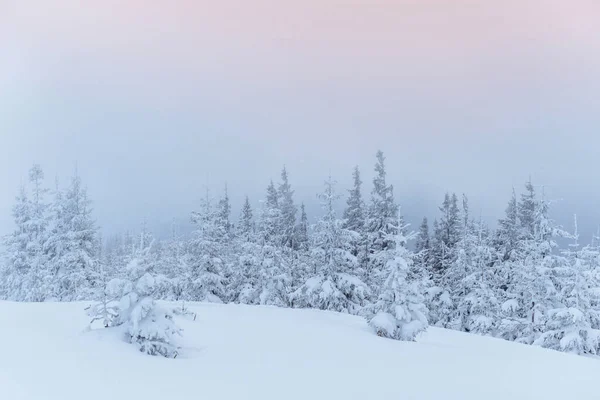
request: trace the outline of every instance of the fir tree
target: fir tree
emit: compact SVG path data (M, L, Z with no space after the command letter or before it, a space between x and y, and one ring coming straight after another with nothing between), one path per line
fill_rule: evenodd
M294 192L291 188L287 171L285 167L284 167L281 173L281 182L278 188L278 204L280 211L280 226L279 226L281 237L281 244L286 247L294 248L294 241L297 209L294 203L293 198Z
M388 250L393 250L395 243L391 238L397 233L398 207L394 200L393 190L393 186L387 184L386 178L387 174L385 166L385 158L382 152L378 150L377 155L377 161L375 167L376 176L373 180L373 188L365 226L367 237L367 252L368 262L366 266L366 279L372 288L376 288L380 286L382 282L382 271L386 258L385 252Z
M349 194L343 216L344 220L344 228L350 231L359 233L363 232L365 220L364 204L361 191L362 183L358 167L355 167L353 174L353 189L348 190Z
M389 252L390 256L386 263L387 278L377 301L374 305L372 315L369 319L369 324L379 336L406 341L414 341L418 335L426 329L428 325L426 308L419 283L408 279L412 261L412 255L406 248L407 237L403 235L404 228L398 224L393 239L396 246Z
M441 216L440 220L434 224L434 233L435 237L434 246L432 246L433 268L433 278L436 283L441 282L449 267L454 261L456 257L456 246L460 239L460 214L458 206L458 202L456 194L450 195L446 193L443 204L440 208Z
M312 276L298 289L291 296L291 300L298 306L353 313L359 312L369 292L368 288L354 273L356 258L350 254L350 235L347 229L342 228L342 222L336 217L335 204L339 197L335 192L335 183L330 177L325 183L325 190L319 197L323 206L324 215L315 228L313 239L314 245L311 255L312 261L315 265L316 274Z
M222 242L223 228L220 224L218 213L214 209L207 189L206 195L201 204L199 211L193 212L191 220L196 226L189 244L189 252L187 260L190 270L188 294L191 300L215 302L220 303L225 301L225 289L224 264L222 256Z
M501 261L509 260L517 249L519 234L519 226L517 198L513 188L512 196L507 206L505 213L505 217L498 222L498 227L495 246Z
M279 203L278 194L272 181L267 188L266 200L263 203L258 231L259 245L256 256L256 263L258 267L259 283L258 295L259 303L265 305L288 306L288 295L290 288L292 279L281 251L281 243L282 243L280 227L281 221L281 211L279 207Z
M254 232L253 213L249 198L246 195L245 200L239 220L238 226L238 230L237 235L244 241L249 242L253 240Z
M26 279L29 274L31 269L28 245L29 245L31 237L30 227L31 213L31 205L27 196L25 187L22 185L16 198L16 202L12 209L12 213L16 227L12 234L8 236L4 239L4 244L6 251L6 264L4 267L2 279L4 297L10 300L25 301L30 288L26 285Z
M89 298L96 289L94 279L99 263L95 253L97 249L98 231L91 214L92 210L90 200L79 176L75 174L65 192L57 195L55 209L55 225L49 240L52 257L49 262L51 266L55 277L52 296L57 299L68 301Z
M519 203L518 204L518 215L521 232L520 233L522 238L526 240L533 240L535 236L535 216L537 205L535 190L530 178L530 180L525 185L526 192L522 195Z
M296 238L295 242L296 244L296 250L303 251L307 251L309 247L309 225L308 218L306 212L304 203L302 203L300 208L301 214L299 223L296 230Z

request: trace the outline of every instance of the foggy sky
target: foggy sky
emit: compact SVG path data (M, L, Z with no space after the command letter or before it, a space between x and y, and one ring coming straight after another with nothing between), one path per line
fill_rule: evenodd
M137 228L145 217L160 230L174 218L185 220L208 185L216 197L227 182L233 200L235 219L243 195L249 195L256 208L270 179L278 180L282 165L287 165L297 202L306 201L314 218L318 203L315 196L330 173L337 180L340 193L350 186L353 165L360 165L368 197L376 149L382 149L387 154L390 179L407 218L415 224L425 214L433 217L445 191L466 192L471 199L473 213L490 220L500 217L514 185L519 190L530 175L554 199L561 199L552 216L567 226L576 212L587 237L600 221L600 188L598 184L600 61L600 3L594 0L454 1L431 0L175 1L108 0L84 2L73 0L0 0L0 233L12 230L10 208L32 162L42 164L50 187L56 175L65 186L76 165L89 189L99 224L108 232Z

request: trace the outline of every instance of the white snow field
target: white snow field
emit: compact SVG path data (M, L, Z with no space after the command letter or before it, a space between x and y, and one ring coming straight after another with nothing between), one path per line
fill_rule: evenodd
M565 354L499 340L432 328L414 344L380 338L373 334L362 318L329 312L232 305L192 304L189 308L198 314L196 322L177 316L177 321L185 331L181 339L182 353L177 359L147 356L121 340L116 331L109 329L86 332L87 318L83 310L88 303L20 303L0 302L0 399L5 400L95 400L234 399L238 400L301 399L351 400L356 399L440 400L599 399L600 360Z

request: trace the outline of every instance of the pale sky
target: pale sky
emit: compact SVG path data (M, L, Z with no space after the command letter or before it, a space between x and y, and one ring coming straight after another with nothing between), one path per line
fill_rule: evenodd
M467 192L475 212L491 220L501 216L513 185L519 189L530 174L535 183L546 185L550 197L563 200L556 205L555 218L568 225L576 212L587 235L600 223L600 188L596 183L600 137L597 132L600 120L600 3L594 0L448 1L437 0L177 1L108 0L83 2L78 0L0 0L0 215L0 233L11 231L10 206L32 162L41 163L51 186L57 174L65 184L75 165L89 188L98 222L107 232L136 227L146 217L158 228L177 218L184 219L196 205L205 185L219 191L227 181L237 214L241 197L248 193L256 207L270 178L278 179L281 167L286 163L299 201L306 201L313 211L317 206L316 193L330 172L339 183L340 192L350 186L352 166L361 166L369 195L375 151L380 147L388 156L389 176L405 213L415 224L425 214L433 217L445 191Z

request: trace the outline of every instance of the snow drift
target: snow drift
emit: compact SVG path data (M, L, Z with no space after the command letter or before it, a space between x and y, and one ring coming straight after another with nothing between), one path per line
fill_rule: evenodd
M175 317L185 333L180 339L181 353L177 359L151 357L139 352L110 329L86 332L85 328L89 322L83 310L89 303L22 303L0 302L0 340L4 345L0 357L0 398L12 400L46 400L167 399L315 399L492 400L547 399L599 399L595 383L600 375L600 360L446 330L431 328L415 342L403 342L377 337L362 318L315 310L297 310L258 306L190 304L189 309L197 314L197 318Z

